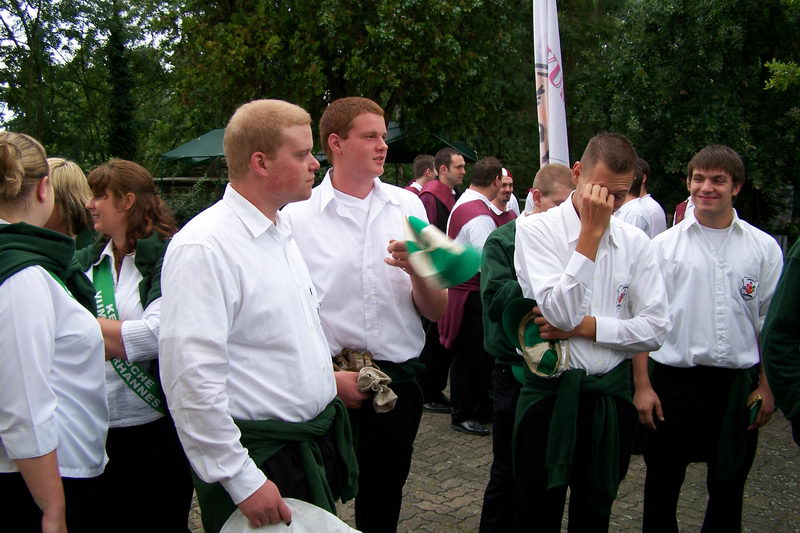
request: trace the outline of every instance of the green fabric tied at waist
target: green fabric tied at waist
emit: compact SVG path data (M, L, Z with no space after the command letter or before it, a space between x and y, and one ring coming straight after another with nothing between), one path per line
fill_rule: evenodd
M737 370L731 383L729 396L721 426L717 458L718 476L724 481L733 481L736 473L743 461L746 454L747 431L741 429L749 427L749 410L747 406L747 400L750 392L753 388L754 376L756 382L759 366L753 368Z
M538 377L525 367L525 380L518 399L513 439L515 455L523 452L517 447L517 428L530 407L545 399L556 396L548 437L545 462L548 490L568 484L576 440L579 400L582 392L597 395L592 420L592 448L591 469L592 487L590 499L594 510L599 514L609 515L619 486L619 435L617 411L614 400L615 396L631 403L631 360L625 360L604 376L587 375L583 369L568 370L556 379Z
M397 363L381 360L375 360L376 365L391 378L393 384L401 384L414 381L424 370L424 364L416 357L402 363Z
M344 403L337 397L315 418L307 422L291 423L274 420L257 421L243 420L233 420L241 431L240 441L258 467L290 443L297 443L301 462L307 479L311 503L332 513L336 513L335 500L340 499L345 502L355 497L358 485L358 466L353 444L349 420ZM217 533L237 507L220 483L206 483L193 474L194 483L201 511L204 530L208 533ZM339 467L336 486L329 486L320 449L315 441L329 432L332 431L337 451L337 460Z

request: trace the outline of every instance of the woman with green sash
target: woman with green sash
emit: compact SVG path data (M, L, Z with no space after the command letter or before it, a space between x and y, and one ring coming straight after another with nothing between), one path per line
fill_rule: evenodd
M79 251L78 259L95 286L97 313L105 342L106 380L110 417L110 426L106 449L109 457L109 465L101 479L108 501L103 507L108 523L115 523L115 531L187 531L192 492L190 471L171 418L167 416L156 368L161 305L160 282L161 263L168 240L176 230L174 219L157 193L150 173L138 164L123 160L112 160L93 170L88 178L93 195L87 204L96 231L106 237L96 244ZM122 521L117 502L124 502L131 507Z
M53 210L54 194L49 178L45 150L35 139L23 134L0 132L0 487L3 530L17 532L92 532L104 530L95 509L100 493L98 477L102 472L107 460L104 450L108 421L102 358L103 344L101 332L94 317L94 290L74 259L74 243L69 237L43 228Z

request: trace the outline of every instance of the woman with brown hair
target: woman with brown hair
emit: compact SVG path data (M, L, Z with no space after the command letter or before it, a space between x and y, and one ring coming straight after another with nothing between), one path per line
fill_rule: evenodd
M160 318L160 276L161 262L169 239L176 230L175 221L156 191L153 179L146 169L131 161L112 160L101 165L89 174L88 179L93 195L86 205L94 224L94 229L105 237L96 244L80 250L77 255L82 267L95 284L98 316L105 342L106 382L110 416L110 428L106 447L110 464L101 478L104 492L116 502L131 503L124 520L119 520L119 506L110 503L103 507L116 531L186 531L192 494L190 471L171 418L167 416L156 367Z
M69 237L43 228L53 209L54 193L49 179L45 150L35 139L23 134L0 132L0 443L0 493L2 497L2 519L5 530L19 532L84 532L102 531L95 509L99 494L98 479L107 460L104 450L108 421L102 358L103 338L94 316L94 290L74 260L74 243Z

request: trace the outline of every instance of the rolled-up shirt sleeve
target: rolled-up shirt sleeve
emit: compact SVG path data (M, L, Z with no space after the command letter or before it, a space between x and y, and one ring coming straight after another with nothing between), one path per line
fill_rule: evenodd
M544 233L538 225L525 224L518 226L516 240L515 263L517 274L524 296L535 299L545 319L556 328L566 331L573 331L589 313L592 297L592 280L595 270L595 263L578 252L573 252L565 268L555 251L558 247L547 244L553 237Z
M623 318L604 316L596 316L596 343L610 348L632 352L651 351L659 349L664 342L669 324L668 299L662 275L655 252L649 241L642 240L627 297L632 301L631 318Z
M198 476L206 482L221 482L236 505L247 498L266 481L266 477L250 458L240 442L240 432L229 413L226 387L229 360L228 337L239 295L237 282L210 248L199 244L176 245L174 241L167 254L162 275L161 327L159 344L161 380L177 428L187 456Z
M0 365L0 441L10 459L21 459L39 457L55 450L58 445L58 432L55 417L57 398L49 382L53 355L55 347L55 316L49 290L37 269L27 268L10 277L0 285L0 316L4 317L0 328Z
M126 320L122 323L121 332L127 360L133 362L155 359L158 355L158 341L160 325L161 305L161 297L149 304L139 320Z

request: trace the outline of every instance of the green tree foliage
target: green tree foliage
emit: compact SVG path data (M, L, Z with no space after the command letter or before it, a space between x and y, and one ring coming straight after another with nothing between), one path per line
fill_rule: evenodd
M602 44L595 52L593 71L574 76L573 120L592 117L597 127L621 132L630 136L642 156L649 161L654 172L651 188L668 209L687 195L682 183L687 162L703 146L714 143L728 144L740 153L745 162L749 184L738 198L737 207L743 217L771 230L778 229L788 221L778 216L786 212L790 180L798 163L795 146L800 128L786 111L798 107L800 95L795 92L780 93L762 90L769 74L763 63L780 52L786 58L798 57L798 43L781 38L796 31L785 14L785 6L776 1L755 3L737 0L696 2L689 0L629 0L614 20L615 38ZM586 139L579 139L573 146L582 146Z

